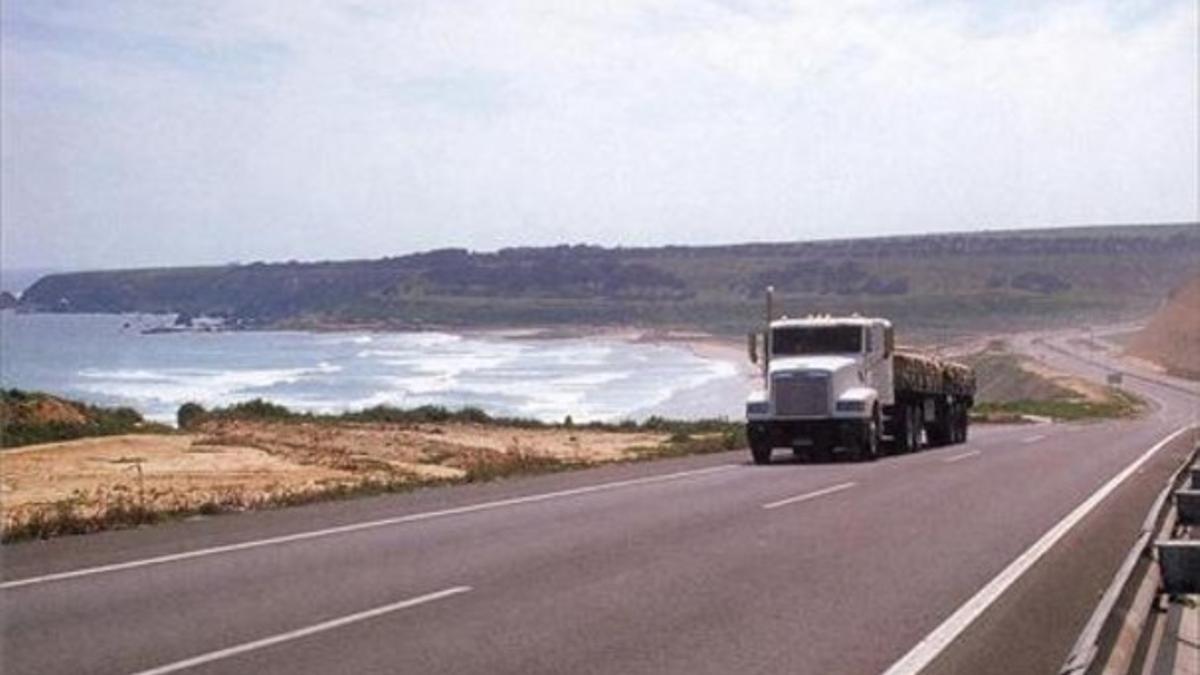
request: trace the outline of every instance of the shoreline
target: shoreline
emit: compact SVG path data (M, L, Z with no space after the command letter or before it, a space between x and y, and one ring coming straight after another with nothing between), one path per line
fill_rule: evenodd
M617 421L625 419L640 420L650 416L686 420L714 417L740 417L745 396L758 371L749 362L738 340L700 331L617 325L557 326L537 325L463 328L425 326L415 331L357 324L323 325L319 331L282 328L231 328L219 331L186 329L172 332L181 345L188 342L188 333L219 340L218 333L259 333L268 345L273 334L347 337L426 334L456 336L468 341L456 351L474 351L471 340L478 340L480 350L506 349L501 342L524 343L522 361L536 368L540 342L562 341L566 344L546 347L561 355L573 353L576 340L580 349L590 349L588 342L617 351L663 347L662 358L687 364L677 378L664 372L663 377L634 384L647 375L634 368L622 376L628 378L631 395L607 404L610 411L593 410L595 401L608 400L605 386L589 387L588 400L564 406L562 414L541 414L536 405L528 415L547 423L568 415L577 420ZM216 398L206 395L205 382L176 382L176 389L193 389L192 398L149 400L136 391L128 392L116 381L103 391L92 388L84 390L76 386L81 379L69 371L60 382L27 377L12 381L13 386L86 401L99 406L129 406L141 412L146 419L173 424L178 406L189 399L207 406L227 405L254 397L306 410L283 390L254 391L223 387ZM137 356L145 348L147 354L175 351L174 342L164 335L145 335L143 329L155 325L172 325L172 316L128 313L91 315L129 336L120 348L135 365L143 360ZM336 375L322 375L310 387L317 391L314 412L329 413L360 409L365 394L354 389L341 395ZM371 390L376 398L393 398L400 407L418 406L419 400L401 405L403 385L378 384ZM441 397L434 404L455 408L476 405L480 398L468 387L463 399ZM481 406L489 413L504 416L520 416L511 405L485 405ZM555 398L553 387L533 396L536 400ZM58 330L54 312L43 324L52 332ZM422 348L414 345L408 359L422 360ZM361 367L346 365L352 376L362 379ZM248 366L235 360L228 367L239 372ZM555 367L568 373L572 368L569 361ZM140 342L144 335L167 342ZM99 366L76 361L72 368ZM478 367L465 361L461 365L475 372ZM258 343L246 334L239 342ZM162 360L148 358L148 368ZM385 394L396 386L395 397ZM580 366L590 373L594 366ZM651 350L647 357L657 361ZM32 314L27 320L38 321Z

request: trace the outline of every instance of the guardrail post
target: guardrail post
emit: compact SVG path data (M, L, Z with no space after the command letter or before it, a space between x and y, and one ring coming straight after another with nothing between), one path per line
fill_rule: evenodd
M1164 591L1169 595L1179 595L1193 593L1200 593L1200 540L1161 540L1155 543Z
M1200 490L1194 489L1181 489L1175 492L1175 499L1178 516L1178 522L1185 525L1195 525L1200 524Z

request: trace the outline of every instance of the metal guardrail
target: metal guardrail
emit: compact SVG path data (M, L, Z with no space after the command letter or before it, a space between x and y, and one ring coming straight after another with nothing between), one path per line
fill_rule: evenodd
M1192 455L1171 477L1152 505L1135 543L1096 608L1060 670L1060 675L1128 675L1142 672L1146 662L1161 662L1163 656L1153 644L1156 630L1161 639L1162 626L1155 626L1155 614L1173 611L1162 604L1179 595L1200 592L1200 538L1196 538L1200 528L1200 472L1200 444L1196 437L1200 428L1192 426ZM1193 539L1177 538L1181 531L1191 531ZM1173 653L1164 656L1173 661ZM1160 649L1166 643L1158 640Z

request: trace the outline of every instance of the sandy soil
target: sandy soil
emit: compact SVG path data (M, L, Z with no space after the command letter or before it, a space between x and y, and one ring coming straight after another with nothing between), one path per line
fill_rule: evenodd
M1173 374L1200 380L1200 276L1173 291L1168 301L1150 320L1144 329L1129 339L1128 353L1132 356L1157 363Z
M455 478L463 476L462 459L476 459L481 455L532 455L579 463L612 461L632 457L635 448L656 446L668 440L665 435L650 433L621 433L583 429L529 428L456 423L404 425L386 424L270 423L233 421L209 424L200 442L244 444L266 449L273 455L301 463L357 472L384 471L408 471L427 478Z
M199 445L197 437L188 435L132 435L83 439L7 450L0 456L4 471L0 480L0 499L6 512L33 505L50 503L83 493L136 491L141 488L145 493L159 495L165 491L191 493L233 489L263 491L280 485L309 486L350 478L350 473L319 466L297 464L257 448L232 445Z
M1081 399L1089 402L1098 403L1105 403L1112 397L1106 386L1061 372L1032 359L1023 359L1020 364L1021 369L1048 380L1054 384L1074 392Z
M678 332L647 332L636 338L641 341L682 346L701 358L724 361L734 364L740 372L749 377L757 377L761 372L760 368L750 362L745 342L729 338L723 338L702 333Z
M116 512L138 507L154 512L185 512L254 508L288 499L313 497L329 491L371 485L417 484L466 478L469 472L547 460L580 464L626 459L667 442L667 434L611 432L580 429L529 429L456 423L419 425L226 421L206 424L198 433L112 436L24 447L0 452L0 503L3 507L3 530L7 533L38 519L60 517L64 507L77 516L102 522Z

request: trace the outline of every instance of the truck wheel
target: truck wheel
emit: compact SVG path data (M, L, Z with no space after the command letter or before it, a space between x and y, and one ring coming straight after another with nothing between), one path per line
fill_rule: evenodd
M758 465L765 465L770 463L773 449L768 443L761 441L756 442L752 442L750 446L753 462Z
M894 450L896 454L906 454L912 451L910 444L910 439L911 415L909 405L897 402L894 408L893 435Z
M921 449L923 426L921 409L919 405L912 405L909 409L909 424L908 428L909 440L909 447L911 452L916 452Z
M921 431L920 411L917 405L903 404L901 408L901 416L902 424L896 439L899 451L903 453L911 453L920 449Z
M955 422L953 418L952 408L949 406L945 406L938 404L934 421L925 427L926 435L928 443L931 447L940 447L950 444L952 431Z
M956 407L957 413L955 421L957 443L966 443L968 439L968 434L969 416L967 406L960 404Z
M871 419L868 421L856 448L856 459L860 461L876 461L882 455L881 442L881 421L878 409L876 409Z

